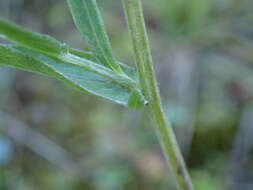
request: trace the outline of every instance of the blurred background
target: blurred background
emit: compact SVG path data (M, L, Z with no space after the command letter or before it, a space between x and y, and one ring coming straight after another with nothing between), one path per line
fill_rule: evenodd
M145 17L151 43L154 61L165 110L172 123L195 185L197 190L253 190L253 16L253 0L144 0ZM143 111L133 111L105 100L70 89L56 80L29 73L6 68L0 68L0 190L146 190L175 190L175 185L162 156L159 145L149 120ZM65 1L59 0L0 0L0 16L11 20L34 31L48 34L75 47L85 49L85 45L74 25ZM124 63L133 66L133 54L120 0L97 0L102 11L116 57Z

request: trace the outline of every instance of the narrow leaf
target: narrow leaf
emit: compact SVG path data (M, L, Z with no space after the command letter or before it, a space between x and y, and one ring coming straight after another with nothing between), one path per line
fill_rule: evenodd
M68 47L64 44L49 36L31 32L5 20L0 19L0 38L22 45L20 46L5 46L0 44L0 65L9 66L28 71L42 74L54 77L72 85L73 86L96 95L106 98L125 105L129 102L129 96L134 97L130 94L134 93L137 98L137 102L142 102L144 106L145 101L136 84L136 70L121 63L116 64L121 67L123 72L116 72L107 67L96 63L97 59L96 54ZM125 100L122 99L123 95L118 92L110 93L116 91L124 91L125 95ZM129 107L135 108L136 106L129 105ZM102 81L101 77L104 81L98 83L97 80ZM78 81L81 77L82 82ZM76 75L72 75L73 71ZM79 77L76 73L80 73Z
M31 50L23 48L24 49L18 49L10 46L0 45L0 66L5 66L12 67L49 76L53 77L62 81L66 83L75 88L77 88L82 91L88 92L95 95L111 100L120 104L127 105L130 94L129 90L114 82L96 73L89 70L84 69L82 66L60 62L56 59L51 58L44 55L39 54Z
M66 45L51 37L47 35L32 32L19 26L15 24L0 18L0 33L1 37L5 39L25 46L34 49L38 50L42 52L46 52L52 54L60 54L68 51L68 49Z
M70 53L82 58L95 62L97 62L96 54L89 52L73 48L68 47L67 45L61 42L50 36L30 31L9 21L0 18L0 39L1 39L16 43L29 48L42 52L46 54L57 56L65 54ZM121 63L117 63L121 68L125 74L132 78L136 79L137 77L136 70L133 68Z
M83 37L86 42L88 43L89 47L95 54L98 62L116 71L121 71L120 67L113 57L112 51L108 36L105 30L105 27L99 10L97 6L96 0L67 0L69 6L75 23L79 31Z
M81 58L83 58L91 61L96 62L96 58L94 54L91 52L83 51L78 49L70 48L69 51L70 53L75 55ZM130 78L136 81L137 81L137 73L135 68L133 67L131 67L123 63L119 62L118 63L120 66L123 72Z

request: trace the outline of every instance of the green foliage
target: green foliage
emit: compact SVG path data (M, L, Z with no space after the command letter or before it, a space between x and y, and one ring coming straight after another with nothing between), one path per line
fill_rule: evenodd
M145 100L139 89L135 69L129 67L116 61L113 56L110 43L101 17L95 0L84 1L80 0L76 1L68 0L70 9L77 27L87 42L92 52L87 52L72 48L47 35L44 35L29 31L0 18L0 37L5 40L15 44L9 45L0 44L0 66L7 66L36 73L43 74L60 80L68 84L73 87L81 90L113 101L123 105L129 105L130 108L140 108L145 104Z
M21 44L27 47L38 50L42 52L47 52L53 54L60 54L64 51L68 51L66 46L55 39L47 35L43 35L31 32L16 25L6 21L2 19L0 19L0 33L3 38L16 43Z
M53 58L43 55L31 50L24 48L10 46L0 45L0 65L5 66L9 66L28 71L46 75L59 79L73 87L77 88L81 90L87 91L91 93L114 101L121 104L126 104L130 95L127 89L103 76L102 76L95 72L78 65L66 63L63 62L58 59Z
M78 29L88 44L91 49L95 52L96 52L96 57L98 61L99 62L104 65L111 68L116 71L120 72L120 68L113 56L109 40L105 30L105 28L99 11L95 0L68 0L68 4L70 9L73 16L74 21Z

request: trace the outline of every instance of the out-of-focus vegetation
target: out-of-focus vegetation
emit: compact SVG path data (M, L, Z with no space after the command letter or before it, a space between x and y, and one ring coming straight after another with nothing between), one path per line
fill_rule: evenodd
M212 190L237 189L248 190L253 189L252 157L253 143L251 136L253 135L253 24L253 2L249 0L162 0L150 1L144 0L146 22L148 27L163 100L169 118L171 119L197 189L202 190ZM121 106L74 91L54 80L24 72L18 72L11 69L1 68L0 73L0 184L0 190L80 189L95 190L134 190L173 189L173 181L168 181L169 177L156 139L148 122L140 111L133 112ZM86 48L74 26L66 2L58 0L0 0L0 16L7 18L36 31L49 34L64 42L79 48ZM112 0L98 0L104 16L115 54L123 62L133 66L131 46L120 1Z

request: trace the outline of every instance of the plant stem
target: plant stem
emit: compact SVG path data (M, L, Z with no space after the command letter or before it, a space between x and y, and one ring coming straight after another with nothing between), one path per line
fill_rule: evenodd
M165 115L162 107L161 100L153 66L153 64L150 47L145 24L142 7L141 0L122 0L126 17L131 35L135 56L135 60L139 76L139 80L142 91L144 95L149 102L148 110L156 125L155 130L159 139L159 141L168 164L172 172L175 177L177 185L179 190L192 190L194 189L182 156L180 152L178 144L175 136L171 126Z

